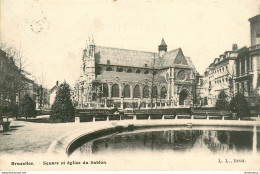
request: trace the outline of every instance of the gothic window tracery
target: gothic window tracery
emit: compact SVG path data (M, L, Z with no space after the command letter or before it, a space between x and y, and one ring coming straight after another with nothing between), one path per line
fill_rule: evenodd
M156 86L153 86L153 91L152 96L153 98L157 98L158 93L157 88Z
M119 97L119 88L118 84L114 84L112 87L112 97Z
M149 96L149 87L146 85L143 89L143 98L148 98Z
M124 98L130 98L130 86L128 85L126 85L124 89Z
M165 99L167 95L167 91L166 87L163 86L161 89L160 97L161 99Z
M134 88L133 94L134 98L139 98L140 96L140 89L139 85L136 85Z
M105 84L103 84L103 97L108 97L108 86L105 82Z
M127 71L127 73L131 73L132 71L132 69L130 67Z
M137 73L141 73L140 69L139 69L135 72Z

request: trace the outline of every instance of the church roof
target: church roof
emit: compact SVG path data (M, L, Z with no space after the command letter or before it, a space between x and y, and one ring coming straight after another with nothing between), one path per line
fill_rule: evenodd
M152 52L141 51L131 50L116 48L104 47L100 46L96 46L95 57L97 63L100 64L108 64L108 62L112 65L128 66L135 67L146 67L146 64L148 68L150 63L153 60L154 56L158 57L158 53Z
M159 54L154 52L139 51L116 48L97 46L96 47L95 55L96 63L99 64L106 64L122 66L137 67L144 67L151 68L152 62L155 56L157 62L155 68L159 68L158 69L162 68L173 67L178 64L175 63L175 59L180 56L187 60L187 65L183 65L192 68L197 72L190 58L183 55L181 48L176 49L165 53L163 57L159 57Z
M185 55L185 57L187 61L188 65L192 67L197 74L198 72L190 58L191 57L186 57Z
M180 50L180 48L174 50L172 50L168 52L165 53L161 61L161 66L164 67L169 67L173 66L175 60Z
M125 81L130 82L128 81L135 82L144 82L145 78L146 79L149 81L151 81L151 76L150 76L147 74L130 73L122 72L108 71L104 73L101 73L103 74L97 76L96 81L98 81L105 82L106 80L109 81L114 81L118 80L121 81ZM159 84L166 83L167 83L164 77L164 76L155 75L154 79L155 81L155 83L161 83Z

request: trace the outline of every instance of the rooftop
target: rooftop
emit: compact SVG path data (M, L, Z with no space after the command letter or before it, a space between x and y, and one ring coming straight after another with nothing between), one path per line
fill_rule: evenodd
M253 17L248 19L250 23L260 22L260 14L257 15Z
M107 47L100 46L96 46L95 57L97 63L100 64L108 64L108 60L109 62L109 64L114 65L129 66L134 67L145 67L146 64L149 67L151 61L152 61L155 55L156 59L158 57L158 53L152 52L140 51L124 49Z
M145 80L143 79L151 80L151 76L147 74L129 73L123 72L107 71L106 73L102 73L102 74L97 76L96 81L100 81L103 82L111 80L127 81L138 82L142 82ZM155 83L166 83L166 81L164 77L163 76L155 75L154 80L155 78Z
M181 48L176 49L165 53L163 57L159 57L159 54L154 52L150 52L133 50L124 49L107 47L100 46L96 46L95 55L95 57L97 64L106 64L122 66L137 67L151 68L153 65L152 61L153 63L154 58L156 59L155 68L160 68L173 67L178 64L183 64L193 69L197 72L194 65L189 57L185 57L182 52ZM185 58L184 59L184 61L180 63L175 61L177 57Z

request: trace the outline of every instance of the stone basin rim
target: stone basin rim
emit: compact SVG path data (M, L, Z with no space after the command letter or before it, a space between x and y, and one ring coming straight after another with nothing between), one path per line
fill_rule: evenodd
M65 156L69 156L69 150L71 146L79 139L98 132L104 133L109 132L116 133L116 129L120 129L127 130L131 124L135 128L146 129L166 127L167 126L178 127L185 126L190 127L195 126L200 127L198 126L205 127L218 127L222 129L227 128L227 127L232 129L236 128L241 129L247 129L255 127L260 127L260 121L241 121L231 120L227 122L223 122L222 120L209 120L202 122L199 120L148 120L150 121L144 120L140 120L132 121L127 120L125 121L113 121L108 122L104 121L92 123L76 123L80 125L78 129L67 133L59 137L54 141L50 145L46 153L56 154ZM91 140L93 140L100 137L95 138Z

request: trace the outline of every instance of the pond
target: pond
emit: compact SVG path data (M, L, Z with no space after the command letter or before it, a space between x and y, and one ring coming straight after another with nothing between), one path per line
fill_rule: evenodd
M131 131L127 131L119 133L115 133L86 142L83 141L81 145L72 153L72 155L79 154L86 156L100 154L112 153L113 155L122 154L130 154L135 152L142 153L152 153L165 152L184 153L207 152L212 154L227 153L260 153L260 132L259 128L253 127L244 128L234 127L207 127L199 126L190 128L186 127L155 128L145 129L138 129Z

